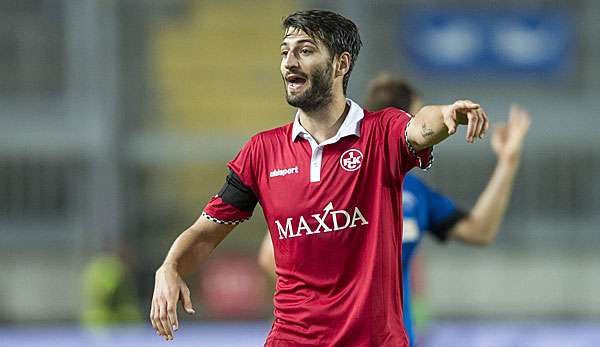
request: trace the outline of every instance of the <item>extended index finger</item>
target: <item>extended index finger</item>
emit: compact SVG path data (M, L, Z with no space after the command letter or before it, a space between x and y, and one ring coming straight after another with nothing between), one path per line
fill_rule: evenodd
M473 109L480 108L480 105L476 103L474 103L468 100L458 100L460 101L456 101L453 105L455 109Z

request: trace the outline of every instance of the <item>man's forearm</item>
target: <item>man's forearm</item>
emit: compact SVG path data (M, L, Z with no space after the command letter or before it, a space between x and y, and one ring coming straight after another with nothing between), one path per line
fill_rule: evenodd
M411 122L408 132L408 139L417 151L430 147L444 140L449 136L448 129L443 120L443 108L448 106L430 105L422 108L415 116Z
M217 224L206 220L201 217L197 222L177 237L169 251L162 266L167 266L173 268L181 275L185 275L197 269L208 257L214 249L225 237L233 228L234 226Z
M417 113L407 129L407 139L415 150L419 151L437 144L456 132L458 125L467 125L466 141L472 144L476 138L483 138L488 126L488 119L486 113L479 105L468 100L459 100L450 105L432 106L425 106Z

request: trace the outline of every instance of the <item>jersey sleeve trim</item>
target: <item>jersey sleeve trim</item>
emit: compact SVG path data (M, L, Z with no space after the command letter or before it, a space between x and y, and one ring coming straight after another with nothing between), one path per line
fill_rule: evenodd
M251 189L244 185L239 176L232 170L231 170L223 187L217 195L213 196L204 209L203 216L210 220L220 224L236 225L250 218L258 201L255 195Z
M408 139L408 130L411 123L413 119L412 119L407 123L404 134L406 144L411 155L417 159L419 164L419 168L426 171L431 168L434 160L433 151L433 147L417 152L411 143Z
M243 222L248 220L249 218L242 219L238 220L228 221L222 220L211 216L205 212L203 211L201 215L203 217L204 217L209 220L216 223L226 225L237 225Z
M430 231L437 240L438 241L444 243L448 241L449 235L452 228L461 220L466 217L467 213L462 210L458 209L457 210L441 222L437 224L432 226Z

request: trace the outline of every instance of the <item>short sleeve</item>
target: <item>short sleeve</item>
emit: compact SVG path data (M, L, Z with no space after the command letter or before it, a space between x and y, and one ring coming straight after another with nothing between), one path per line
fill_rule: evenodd
M233 160L228 163L229 172L224 185L217 195L213 196L203 211L202 216L216 223L233 225L238 224L250 218L256 205L257 201L255 174L256 151L254 141L250 140L240 151Z
M256 179L257 161L258 156L257 152L258 148L256 137L254 137L249 140L235 157L227 165L230 170L238 176L244 185L256 193L257 191Z
M448 238L450 230L462 219L466 216L466 213L457 207L453 201L447 197L428 188L427 197L428 195L428 218L429 231L438 241L445 242Z
M387 154L392 166L393 176L397 178L401 177L413 167L417 166L423 169L428 169L431 165L433 161L432 152L432 147L418 152L417 153L407 140L407 129L412 119L411 115L401 110L393 108L388 108L383 111L382 120L384 124Z

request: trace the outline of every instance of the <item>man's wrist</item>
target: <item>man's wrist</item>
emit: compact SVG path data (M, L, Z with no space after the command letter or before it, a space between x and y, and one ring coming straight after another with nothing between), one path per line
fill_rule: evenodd
M442 105L438 106L441 114L442 114L442 117L446 116L449 112L450 113L452 106L452 104L445 104L447 105Z
M520 158L519 154L514 156L498 157L497 167L498 166L503 168L515 170L518 166L520 162Z
M161 270L169 270L177 272L178 270L178 264L177 262L169 261L165 261L157 270L158 273Z

